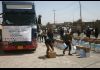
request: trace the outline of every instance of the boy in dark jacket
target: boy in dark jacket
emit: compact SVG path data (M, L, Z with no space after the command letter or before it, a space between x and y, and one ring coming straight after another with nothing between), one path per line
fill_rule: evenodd
M54 41L53 35L53 31L50 27L47 32L47 36L45 40L45 44L47 48L46 54L47 53L50 51L50 47L53 52L54 50L54 45L53 47Z

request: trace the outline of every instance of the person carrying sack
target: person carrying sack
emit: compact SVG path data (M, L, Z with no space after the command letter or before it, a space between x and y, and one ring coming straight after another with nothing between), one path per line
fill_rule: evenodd
M45 44L47 48L46 53L47 54L49 54L47 53L51 51L54 52L54 42L53 35L53 31L50 27L47 32L47 36L45 40Z
M71 32L70 34L68 30L63 38L64 43L69 47L66 47L63 51L63 55L65 55L65 51L69 48L69 52L68 55L73 55L71 53L71 49L72 37Z

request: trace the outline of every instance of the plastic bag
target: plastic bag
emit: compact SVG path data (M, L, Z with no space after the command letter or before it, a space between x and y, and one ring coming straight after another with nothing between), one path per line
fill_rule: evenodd
M56 47L62 50L66 48L68 46L64 43L57 43Z

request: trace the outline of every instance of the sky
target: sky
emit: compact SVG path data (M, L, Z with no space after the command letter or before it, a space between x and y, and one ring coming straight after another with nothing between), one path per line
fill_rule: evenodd
M42 15L41 21L43 25L47 24L48 22L53 23L54 23L54 11L52 10L55 10L55 22L57 23L70 22L77 21L80 17L80 12L79 1L34 1L35 5L36 15L39 16L37 15ZM82 6L82 20L85 21L94 21L98 19L100 19L100 1L80 1ZM2 11L2 7L1 2L0 0L0 12Z
M70 22L77 21L80 17L80 12L79 1L35 1L35 6L37 15L41 14L42 16L42 24L47 24L48 22L53 23L54 23L54 11L52 10L56 10L55 13L55 19L56 23ZM98 19L100 19L100 1L80 1L82 6L81 5L82 9L82 20L85 21L94 21Z

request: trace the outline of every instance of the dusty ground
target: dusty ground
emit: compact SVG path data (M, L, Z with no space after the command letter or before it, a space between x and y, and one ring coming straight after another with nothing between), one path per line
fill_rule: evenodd
M90 68L88 67L92 68L90 67L95 68L100 68L100 53L96 53L92 52L91 53L90 57L84 58L77 58L79 57L75 55L77 54L73 54L73 56L68 56L66 51L66 55L64 56L62 56L62 50L61 50L57 48L55 48L56 54L57 52L57 57L55 58L49 58L49 59L45 57L46 53L44 52L46 52L46 48L44 44L45 43L38 43L38 47L36 51L37 52L31 53L33 52L25 52L25 51L20 53L16 52L17 53L6 53L6 54L1 51L0 56L1 54L0 59L0 68L86 68L86 67Z

